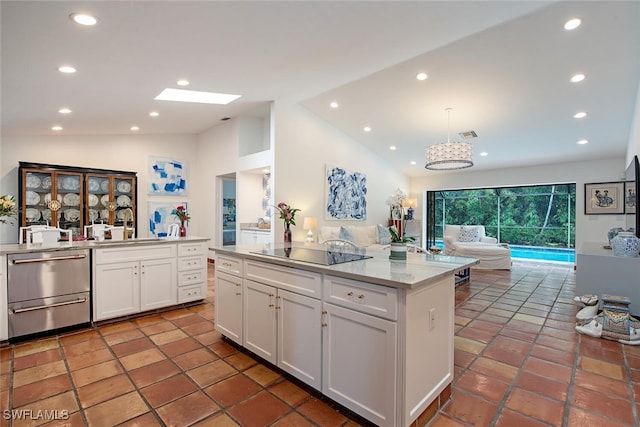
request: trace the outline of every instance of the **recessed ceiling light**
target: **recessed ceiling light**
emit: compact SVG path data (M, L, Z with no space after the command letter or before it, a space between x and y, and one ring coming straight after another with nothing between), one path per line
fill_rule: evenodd
M571 82L575 83L583 81L586 77L584 74L577 74L573 76L572 76L570 80Z
M389 149L393 151L396 150L397 147L392 145L392 146L389 147Z
M412 165L416 165L418 163L415 161L410 161L411 166Z
M195 91L166 88L159 95L154 98L156 100L160 100L211 104L218 104L225 105L241 97L241 95L226 94L209 92Z
M571 30L575 29L581 25L581 20L577 18L575 18L568 20L564 25L564 29L567 30Z
M191 83L188 80L184 79L179 79L177 82L178 85L181 86L187 86Z
M86 26L92 26L96 24L97 23L97 19L91 15L79 13L74 13L69 16L71 20L78 24Z
M588 144L590 142L586 139L582 139L578 141L577 140L577 144L582 145Z
M364 132L371 132L371 127L367 126L366 125L363 129Z
M489 153L487 152L481 152L479 155L483 157L488 156Z
M59 71L66 74L71 74L76 72L76 70L75 68L71 66L65 65L66 66L62 66L58 67L58 71Z
M340 107L338 106L340 105L336 102L334 101L330 103L330 107L335 109L336 108Z
M133 126L129 129L133 131L138 131L140 128L137 126Z
M158 117L159 115L159 113L155 111L153 111L149 113L149 116L154 117Z
M422 81L427 79L428 77L427 73L421 72L416 75L417 80L418 80Z
M55 125L54 127L53 125L51 129L54 131L59 131L63 130L63 127L58 125Z
M62 108L57 111L61 114L68 114L72 112L72 110L68 108L64 107L66 108Z
M579 112L577 112L573 117L578 119L583 118L587 116L587 113L583 111Z

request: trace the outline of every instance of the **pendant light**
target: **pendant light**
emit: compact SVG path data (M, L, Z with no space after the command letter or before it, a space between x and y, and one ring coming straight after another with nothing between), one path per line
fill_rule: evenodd
M474 165L472 156L473 152L473 148L471 143L463 142L450 142L450 115L452 108L446 108L448 115L448 133L447 142L429 146L426 150L426 161L425 168L429 170L452 170L468 168Z

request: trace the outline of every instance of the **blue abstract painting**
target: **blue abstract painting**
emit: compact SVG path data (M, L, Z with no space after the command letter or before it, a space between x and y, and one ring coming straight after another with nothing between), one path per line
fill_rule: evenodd
M149 168L148 172L149 182L149 195L187 195L187 177L186 168L184 162L178 160L155 157L149 157Z
M349 172L344 169L339 167L327 166L326 171L326 215L327 219L344 220L366 220L366 205L367 183L366 176L359 172Z
M187 202L148 202L148 212L149 236L156 237L167 237L168 225L176 223L180 223L179 219L171 213L179 206L184 206L185 210L188 210ZM188 222L184 225L188 228Z

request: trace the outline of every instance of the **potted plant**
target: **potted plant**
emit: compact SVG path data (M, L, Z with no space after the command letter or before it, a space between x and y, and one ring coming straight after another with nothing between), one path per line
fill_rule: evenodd
M395 227L388 227L391 238L390 254L389 258L393 260L406 260L407 248L406 244L415 240L415 237L408 237L403 235L399 235Z

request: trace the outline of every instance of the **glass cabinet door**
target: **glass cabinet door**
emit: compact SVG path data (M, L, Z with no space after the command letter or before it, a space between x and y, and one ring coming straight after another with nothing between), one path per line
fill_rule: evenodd
M115 220L114 218L115 225L123 225L125 214L125 210L128 208L132 210L134 218L135 216L135 182L133 178L121 176L113 176L113 182L114 198L117 205L115 213ZM130 225L133 218L127 217L128 224Z
M56 172L55 175L57 184L55 187L56 191L51 193L48 197L49 201L55 198L59 203L54 203L49 205L50 214L56 218L55 223L59 228L67 229L71 229L74 236L82 235L84 221L82 216L83 206L82 202L83 186L82 174L70 172Z
M101 223L108 224L113 224L113 216L108 207L109 202L114 200L112 196L110 176L106 175L87 174L86 195L87 210L85 212L87 224Z
M46 200L51 198L53 176L52 172L33 170L23 170L22 180L24 193L22 194L21 209L23 213L21 226L25 227L35 225L51 225L51 211L48 209Z

